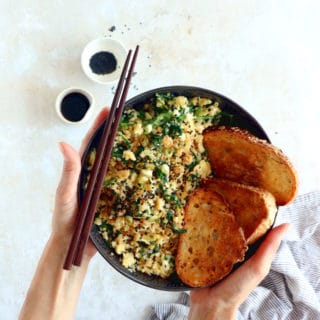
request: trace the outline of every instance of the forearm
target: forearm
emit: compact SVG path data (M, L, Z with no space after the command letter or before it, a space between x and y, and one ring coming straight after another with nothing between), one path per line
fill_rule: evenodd
M73 319L75 309L80 291L89 262L89 258L84 257L81 267L76 267L69 271L63 270L62 266L66 255L69 239L62 238L57 236L51 236L40 259L38 266L27 295L19 317L20 320L31 319Z

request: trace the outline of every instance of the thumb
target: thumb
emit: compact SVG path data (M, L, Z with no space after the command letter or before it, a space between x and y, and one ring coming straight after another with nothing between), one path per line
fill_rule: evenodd
M214 288L218 289L219 287L224 292L228 294L226 298L233 299L233 303L237 303L240 305L247 297L250 293L265 277L268 273L273 259L282 239L289 228L289 224L282 224L271 230L255 254L235 271L235 272L231 274ZM230 288L232 288L232 295L230 292Z
M70 145L64 142L60 142L59 147L64 159L63 169L61 178L57 190L57 195L56 200L61 206L68 205L76 199L77 186L81 167L81 162L80 157L77 151L73 149Z

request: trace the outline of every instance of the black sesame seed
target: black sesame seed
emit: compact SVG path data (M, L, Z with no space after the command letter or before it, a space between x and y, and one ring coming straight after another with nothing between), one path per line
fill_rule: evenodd
M91 58L89 64L92 71L96 74L106 74L111 73L116 69L117 65L117 61L115 57L111 52L105 51L100 51L102 52L95 53Z

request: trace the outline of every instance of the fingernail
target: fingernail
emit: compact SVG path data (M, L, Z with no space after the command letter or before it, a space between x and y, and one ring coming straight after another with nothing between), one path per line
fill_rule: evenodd
M291 224L287 223L285 223L286 227L286 232L288 232L291 228Z
M283 231L282 237L283 237L288 233L291 228L291 225L288 223L284 223L284 227L282 233Z

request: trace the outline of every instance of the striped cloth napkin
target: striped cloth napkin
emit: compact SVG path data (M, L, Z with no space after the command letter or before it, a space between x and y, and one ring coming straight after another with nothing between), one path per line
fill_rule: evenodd
M320 192L312 192L298 197L291 205L280 208L277 217L276 225L286 222L290 223L291 227L280 247L272 264L269 274L249 296L247 300L239 307L236 320L252 319L267 320L320 320ZM182 293L179 297L178 301L174 303L153 305L148 320L183 320L187 319L189 308L189 297L187 293Z

